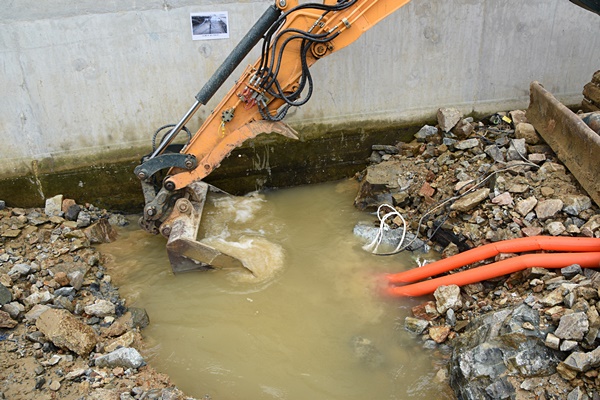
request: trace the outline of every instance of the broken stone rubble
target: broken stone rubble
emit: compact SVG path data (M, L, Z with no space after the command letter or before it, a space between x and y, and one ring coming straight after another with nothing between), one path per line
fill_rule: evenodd
M358 176L360 186L355 205L361 209L374 209L385 199L391 199L393 206L407 218L411 232L444 255L456 254L459 246L470 248L505 239L541 235L593 237L600 238L600 211L527 121L524 111L509 112L514 124L503 121L490 125L471 121L472 135L463 136L447 121L460 121L465 119L444 109L438 113L438 127L425 126L412 144L398 143L399 152L371 165ZM404 328L419 339L427 350L452 346L452 354L448 358L449 380L459 399L498 398L538 399L543 398L600 398L600 354L598 350L600 326L600 272L573 265L558 271L535 268L493 280L467 286L439 288L434 297L412 308L412 314L404 319ZM428 216L420 227L417 220L424 215ZM452 293L451 297L441 296L440 292ZM421 189L426 186L433 190L425 192Z
M102 264L102 257L89 244L115 240L116 234L112 226L126 224L125 218L88 205L80 206L71 200L56 196L47 201L44 209L3 208L0 213L0 362L3 366L1 373L0 398L59 398L64 399L99 398L160 398L179 399L186 398L167 378L146 365L143 358L144 348L139 330L149 324L145 310L126 306ZM22 366L29 366L36 371L24 372ZM69 216L64 210L72 210Z

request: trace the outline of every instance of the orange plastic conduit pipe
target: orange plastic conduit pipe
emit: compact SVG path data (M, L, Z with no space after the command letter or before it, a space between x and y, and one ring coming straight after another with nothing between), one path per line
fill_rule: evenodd
M585 252L600 251L600 239L596 238L562 237L542 236L533 236L535 237L519 238L488 244L424 266L406 271L385 276L390 283L410 283L441 274L460 267L495 256L501 253L513 253L542 250L551 251L576 252Z
M397 287L391 286L387 288L387 293L393 297L421 296L432 293L440 286L455 285L461 286L509 274L532 267L557 268L562 268L574 264L578 264L582 267L587 268L600 268L600 252L584 252L582 253L553 253L531 254L524 255L512 258L449 275L425 281Z

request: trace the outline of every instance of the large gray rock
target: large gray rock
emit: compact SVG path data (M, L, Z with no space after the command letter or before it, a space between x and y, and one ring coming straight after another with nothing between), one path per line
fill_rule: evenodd
M37 318L36 326L55 346L68 349L83 357L87 356L94 347L98 340L92 328L77 319L69 312L65 310L48 309Z
M472 321L455 341L450 362L450 384L460 399L481 399L514 398L518 387L513 386L515 380L507 379L511 376L518 375L525 377L549 376L556 372L555 366L560 361L558 352L545 346L544 341L546 334L539 329L539 312L523 304L514 308L509 308L486 314ZM526 323L534 328L527 330L522 327Z
M104 367L113 368L117 367L128 368L138 368L145 364L144 359L135 348L128 347L123 347L95 359L95 365L99 367Z

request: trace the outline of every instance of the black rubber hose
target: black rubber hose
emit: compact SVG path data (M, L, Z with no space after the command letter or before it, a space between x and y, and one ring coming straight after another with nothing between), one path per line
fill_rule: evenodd
M206 105L207 103L242 61L260 40L263 36L280 17L281 11L273 5L271 5L233 50L217 70L205 84L195 97L199 103Z

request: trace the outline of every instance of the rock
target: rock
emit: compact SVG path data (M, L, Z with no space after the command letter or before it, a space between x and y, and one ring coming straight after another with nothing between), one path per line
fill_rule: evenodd
M26 313L24 317L26 321L33 322L37 321L40 315L50 309L50 307L46 305L39 304L34 306L33 306L30 311Z
M563 174L566 172L566 168L562 165L557 163L551 162L545 162L540 168L539 172L540 172L544 175L550 175L554 173Z
M95 365L99 367L116 368L114 367L132 368L136 369L145 364L144 360L137 350L133 348L120 348L95 359Z
M576 341L570 340L565 340L561 343L560 347L560 351L566 352L570 352L572 350L577 347L578 343Z
M0 306L2 306L12 301L12 292L7 288L4 285L0 284Z
M16 277L28 275L31 271L31 265L23 263L19 263L15 265L9 270L8 275L12 277Z
M580 372L585 372L592 368L598 367L600 364L600 347L598 347L592 351L587 353L579 352L573 352L565 359L564 363L569 369Z
M428 182L424 182L420 190L419 191L419 195L421 196L430 198L434 196L435 192L435 189L431 187L431 186Z
M355 355L360 362L364 365L371 369L378 368L382 366L385 360L383 355L369 339L357 336L351 339L351 343Z
M65 215L69 209L70 208L75 205L76 205L76 201L73 199L64 198L61 205L61 210Z
M119 347L131 347L136 339L135 333L134 331L130 331L111 341L105 346L104 350L107 352L111 352L115 350Z
M567 396L567 400L589 400L589 398L585 392L579 387L577 387L571 391Z
M44 211L46 215L50 217L54 216L58 216L62 211L62 207L63 195L57 195L53 197L46 199L45 203L45 207Z
M523 123L527 123L528 121L526 117L526 112L522 110L514 110L509 112L510 118L512 119L513 125L515 128L518 124Z
M559 350L560 344L560 338L556 337L553 333L548 333L545 340L545 345L550 348L555 350Z
M78 204L73 204L66 210L64 215L66 220L71 221L77 221L80 213L82 209L81 206L77 205Z
M564 298L563 291L565 290L561 288L557 288L545 296L541 301L543 305L552 307L562 303Z
M66 348L74 352L83 357L87 356L97 343L97 338L92 328L81 322L69 312L65 310L48 309L40 315L36 322L36 327L56 346L60 348Z
M505 192L495 197L491 200L493 204L496 204L500 206L505 206L512 205L513 203L513 199L510 193L509 192Z
M72 371L65 375L65 379L68 380L73 380L82 376L86 373L86 369L84 368L79 368Z
M420 142L426 142L428 138L438 133L438 129L435 127L427 125L424 125L415 135L415 139Z
M465 212L469 211L488 198L490 192L490 188L482 188L459 199L451 205L451 209L458 211Z
M507 378L503 376L485 388L485 392L493 399L508 399L514 396L515 388L509 383Z
M84 275L85 274L80 271L73 271L69 273L68 272L67 277L68 279L70 284L73 288L77 290L81 289L82 286L84 281Z
M51 301L53 298L52 294L47 291L42 291L38 292L35 292L23 300L23 302L26 306L30 307L37 304L45 304Z
M591 200L588 196L580 195L568 195L563 197L563 206L562 210L566 213L570 215L577 216L583 211L591 208Z
M506 318L499 331L500 335L518 334L528 336L536 336L543 337L539 331L540 319L539 312L526 304L522 304L517 306L512 310L512 314L510 318Z
M429 321L436 319L439 315L435 306L435 302L431 301L412 307L412 312L415 318L426 320Z
M457 124L452 130L455 135L459 138L466 138L471 135L472 132L474 131L473 120L471 117L460 120Z
M564 339L582 341L589 328L589 322L586 313L582 312L576 312L571 314L567 314L561 317L559 325L554 334L559 338Z
M581 232L584 236L589 237L594 237L594 232L598 230L600 227L600 215L594 215L592 218L581 227Z
M447 286L441 286L436 289L434 293L434 296L436 300L436 305L437 311L441 314L445 314L448 309L452 309L456 311L462 309L462 300L460 294L460 288L456 285L451 285Z
M473 148L478 146L480 141L476 138L472 138L470 139L465 140L458 142L455 146L455 148L459 150L465 150Z
M48 386L49 389L53 391L58 391L61 387L61 385L59 381L57 380L53 380Z
M459 398L468 399L501 398L515 398L514 394L522 381L528 377L547 376L555 372L554 367L560 360L557 351L547 347L541 339L542 334L538 331L530 336L525 336L517 331L519 324L510 323L516 309L505 309L489 313L474 319L460 336L455 339L450 364L450 384ZM528 310L522 309L516 313L523 316L532 314L530 307ZM509 379L500 383L501 379L512 375L519 376L516 380Z
M3 305L2 307L2 311L4 311L8 313L13 319L17 319L19 315L25 311L25 307L20 303L15 301L16 302L11 302Z
M91 222L91 216L89 212L85 211L81 211L78 215L76 220L77 224L77 228L84 228L90 226Z
M550 235L554 236L558 236L565 232L566 228L563 224L563 223L558 221L554 221L546 225L546 229Z
M389 145L372 145L371 148L375 151L382 152L388 154L394 155L395 154L399 154L399 151L398 147Z
M538 219L543 220L553 217L562 209L563 205L562 200L558 199L551 199L549 200L541 201L536 204L535 211Z
M404 326L406 330L415 334L418 335L422 334L427 327L429 326L429 322L425 320L420 319L411 317L406 317L405 320Z
M94 304L89 305L84 307L84 310L86 314L98 317L105 317L110 315L114 315L115 311L115 305L109 301L101 299L97 299Z
M446 341L447 338L451 331L451 328L448 326L432 326L434 327L430 327L429 332L430 337L437 343L440 344Z
M528 161L538 165L544 163L546 160L546 155L542 153L534 153L528 155Z
M486 147L485 146L484 152L492 159L496 162L505 162L505 153L496 145L490 145Z
M440 129L444 132L449 132L462 118L462 113L458 110L454 108L440 108L437 113L437 118Z
M560 270L561 274L566 278L570 279L574 277L579 274L583 275L583 271L580 265L576 264L572 264L572 265L565 267Z
M128 225L129 223L125 216L120 214L111 214L108 219L109 223L113 226L118 226L122 227ZM393 146L387 146L389 147L393 147L396 149L396 153L399 151L397 147Z
M4 200L0 200L0 211L5 209L6 205L5 201Z
M512 139L508 150L506 156L507 161L512 161L514 160L519 161L523 161L527 159L527 149L525 139Z
M67 286L70 283L66 273L61 271L60 271L55 274L54 279L61 287Z
M7 328L11 329L15 327L18 323L17 321L13 320L9 313L4 311L0 311L0 328Z
M528 123L520 123L515 125L515 137L518 139L523 139L527 144L534 145L539 143L541 138L537 133L532 125Z
M526 237L540 236L543 231L543 229L539 227L525 227L521 229L521 230Z
M105 243L109 243L115 241L117 237L117 233L115 229L111 226L107 219L102 218L84 230L84 232L91 244Z

